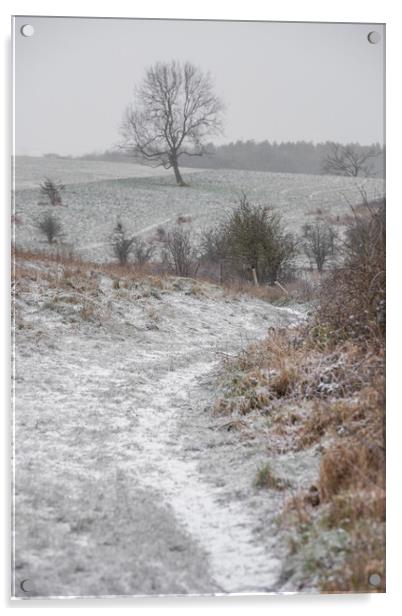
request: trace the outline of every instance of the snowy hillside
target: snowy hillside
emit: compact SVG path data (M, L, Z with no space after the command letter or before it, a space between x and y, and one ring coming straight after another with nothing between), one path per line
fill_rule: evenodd
M341 217L350 214L350 204L355 205L361 202L360 188L364 188L369 199L383 195L385 181L378 179L226 170L182 171L190 187L178 189L171 172L131 164L70 160L51 161L47 159L16 157L15 212L16 216L15 243L22 248L47 249L35 224L39 216L50 207L37 204L42 202L38 185L45 176L67 185L63 195L63 207L53 208L63 226L65 241L77 255L90 260L103 261L111 259L109 238L118 216L123 221L128 231L152 238L159 226L168 228L174 226L181 215L187 218L189 228L195 233L216 223L238 204L240 192L244 191L251 201L274 207L282 216L289 231L298 233L305 222L313 221L318 212L325 215L329 221L338 224Z
M116 277L98 270L19 258L16 263L15 303L16 313L16 484L16 570L35 580L34 595L119 594L267 591L277 586L284 540L257 529L271 525L282 495L266 500L253 489L254 472L265 455L259 442L243 442L238 432L228 430L225 422L204 411L213 400L216 375L222 360L265 334L270 327L295 323L302 316L292 309L278 308L251 297L227 295L222 289L189 279ZM306 451L297 459L289 455L282 463L297 484L308 484L316 464ZM155 536L151 547L149 535Z

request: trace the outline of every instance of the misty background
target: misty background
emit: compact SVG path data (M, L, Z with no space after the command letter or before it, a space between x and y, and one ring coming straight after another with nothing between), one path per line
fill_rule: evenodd
M134 87L143 77L145 69L157 61L189 61L213 76L216 94L226 103L224 134L208 148L215 155L182 162L187 166L318 173L329 141L367 145L374 143L380 152L384 143L384 25L348 24L114 19L86 18L16 17L15 22L15 154L34 156L45 154L110 158L122 157L114 151L120 140L119 130L125 108L133 99ZM20 27L28 22L36 28L33 37L22 37ZM371 30L379 31L381 38L378 44L370 44L366 37ZM383 155L375 159L374 174L383 174Z

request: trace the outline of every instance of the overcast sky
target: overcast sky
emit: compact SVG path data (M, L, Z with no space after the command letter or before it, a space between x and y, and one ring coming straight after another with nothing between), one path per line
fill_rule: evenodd
M214 22L186 21L20 17L15 19L16 153L33 155L49 152L74 155L112 147L119 142L119 127L124 110L132 99L134 85L140 81L146 68L156 61L187 60L213 75L217 93L227 105L224 137L214 142L225 142L241 139L279 141L355 141L364 144L384 141L383 127L384 29L382 25L242 22ZM29 38L20 35L20 26L28 23L35 27L34 35ZM379 44L370 44L366 36L373 29L382 35Z

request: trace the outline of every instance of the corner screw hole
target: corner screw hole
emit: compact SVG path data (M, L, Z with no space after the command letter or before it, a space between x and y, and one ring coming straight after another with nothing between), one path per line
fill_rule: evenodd
M25 37L32 37L34 33L34 27L30 24L26 24L22 26L20 30L21 34Z
M371 31L367 36L369 43L373 44L377 44L380 40L381 38L379 32L375 31Z
M369 585L375 587L379 587L381 583L381 577L378 573L374 573L369 576Z

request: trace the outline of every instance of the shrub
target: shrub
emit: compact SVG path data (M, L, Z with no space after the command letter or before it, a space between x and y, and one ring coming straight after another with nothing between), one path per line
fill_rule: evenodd
M46 213L37 221L36 225L39 230L45 235L49 244L53 243L57 238L62 238L62 226L58 219L50 213Z
M239 205L219 227L204 234L203 239L204 256L213 260L228 259L239 274L255 271L258 282L267 282L272 285L280 278L284 280L289 279L296 250L295 243L292 236L284 231L280 216L270 208L265 206L254 205L249 202L247 196L243 193L240 198Z
M344 338L369 338L373 335L383 335L385 331L385 250L386 246L385 223L385 200L374 206L367 203L364 213L354 213L353 222L348 226L343 247L343 265L327 277L322 286L318 318L321 323L327 324L335 335Z
M160 242L165 242L166 240L167 232L166 234L166 229L162 226L161 225L157 227L156 232L156 239Z
M197 253L191 241L189 232L184 230L180 227L177 227L167 234L163 258L168 267L178 276L188 277L196 274L198 268L197 257Z
M64 185L56 182L46 177L39 185L41 195L49 200L52 206L62 206L62 201L61 192L65 189Z
M201 243L202 257L208 261L215 263L219 263L219 261L225 258L228 252L228 248L226 244L226 238L222 228L220 227L209 229L204 231L201 236Z
M317 222L314 224L306 224L303 228L303 249L309 259L311 264L315 263L317 269L320 273L324 270L324 265L330 256L334 257L335 251L335 246L336 236L332 227L321 222Z
M134 262L140 266L144 265L149 262L153 255L155 251L155 247L152 245L137 237L134 240L132 248L132 253L134 258Z
M255 487L261 489L265 488L266 489L285 490L290 485L288 481L281 478L276 475L272 469L270 464L266 462L257 472L255 483Z
M224 396L213 407L217 415L227 415L236 419L244 413L245 403L255 411L246 424L247 430L259 431L259 437L266 435L266 445L271 455L313 447L320 456L320 466L315 485L292 496L281 517L283 524L288 526L290 551L288 556L298 589L313 584L325 592L385 591L385 348L384 344L385 270L385 203L368 203L353 214L343 242L342 265L327 276L322 286L321 303L315 320L296 328L271 331L267 339L256 343L241 353L239 357L226 359L226 375L223 385ZM258 487L274 488L283 485L268 464L258 470L254 484ZM378 574L380 583L374 587L370 580L371 574ZM254 405L258 395L261 406Z
M128 238L126 236L126 232L121 222L118 221L113 231L111 242L113 251L121 266L127 264L129 256L133 250L133 246L135 238L134 237Z

